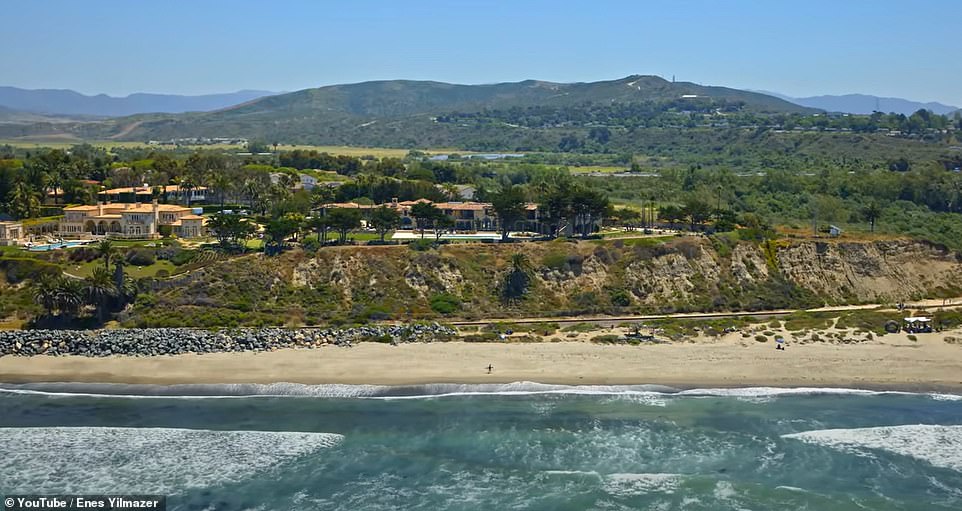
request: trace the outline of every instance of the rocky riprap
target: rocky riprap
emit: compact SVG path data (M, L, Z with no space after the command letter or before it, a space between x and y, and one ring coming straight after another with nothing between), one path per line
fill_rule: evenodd
M457 333L452 329L435 323L425 324L365 326L350 328L308 329L288 329L274 328L209 330L178 328L97 330L88 331L70 330L20 330L0 331L0 356L69 355L100 357L115 355L142 356L174 355L178 354L257 351L270 351L286 348L310 348L328 345L349 346L354 342L371 341L395 344L405 342L428 342L448 339Z

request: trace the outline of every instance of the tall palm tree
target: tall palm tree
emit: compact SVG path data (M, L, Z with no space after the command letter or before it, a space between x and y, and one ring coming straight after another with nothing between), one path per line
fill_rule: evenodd
M60 287L60 277L54 275L46 274L39 278L33 287L33 302L43 307L45 315L51 316L58 305L58 294Z
M24 180L20 179L15 184L12 191L9 194L9 200L8 205L10 212L19 218L28 218L38 216L40 208L40 202L34 189Z
M215 169L217 170L212 170L209 176L209 183L217 192L219 194L221 210L224 209L226 201L226 196L234 184L234 182L231 177L225 169Z
M85 279L85 292L88 303L96 307L98 319L103 323L110 300L114 298L119 294L112 276L106 268L96 268L91 276Z
M72 278L60 277L56 298L57 308L61 314L67 314L71 316L75 316L84 302L85 289L83 280Z
M180 176L179 183L179 190L183 195L185 202L188 207L190 206L190 200L193 190L196 189L196 184L192 176L188 174Z
M105 239L100 241L96 247L96 249L99 254L104 260L104 270L109 272L110 260L117 254L117 250L112 241L108 239Z

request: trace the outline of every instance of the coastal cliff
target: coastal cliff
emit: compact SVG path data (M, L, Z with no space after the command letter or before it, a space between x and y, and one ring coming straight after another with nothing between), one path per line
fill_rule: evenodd
M958 254L932 244L908 240L888 240L871 242L786 240L758 243L722 238L682 237L673 238L537 243L505 245L451 245L419 252L405 246L331 247L312 254L295 249L277 257L255 256L242 264L231 260L215 263L145 294L121 318L126 326L170 326L303 325L386 319L462 319L589 314L622 314L798 308L956 296L962 294L962 266ZM504 278L520 263L527 276L526 292L520 297L505 299Z

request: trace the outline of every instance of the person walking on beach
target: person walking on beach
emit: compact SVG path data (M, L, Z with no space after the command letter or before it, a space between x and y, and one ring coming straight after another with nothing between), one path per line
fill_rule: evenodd
M487 366L488 374L491 374L493 370L493 365L489 364L488 368Z

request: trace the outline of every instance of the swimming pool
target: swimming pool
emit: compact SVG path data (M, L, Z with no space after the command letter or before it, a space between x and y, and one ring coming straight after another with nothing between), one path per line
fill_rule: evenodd
M64 248L70 248L84 245L84 242L76 241L68 241L66 242L54 243L39 245L33 245L27 248L28 251L34 251L38 252L43 251L49 251Z

